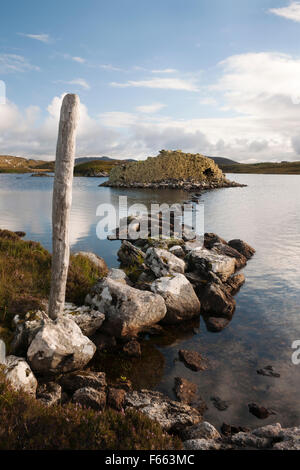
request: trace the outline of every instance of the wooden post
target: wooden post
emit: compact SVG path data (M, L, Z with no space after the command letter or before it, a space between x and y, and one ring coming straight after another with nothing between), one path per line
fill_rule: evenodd
M54 321L63 311L65 300L65 295L67 278L69 263L69 223L72 198L72 190L73 174L75 151L76 131L79 115L79 99L77 95L73 94L68 94L64 97L61 109L58 138L56 152L55 175L53 191L52 212L52 260L51 283L49 303L49 316Z

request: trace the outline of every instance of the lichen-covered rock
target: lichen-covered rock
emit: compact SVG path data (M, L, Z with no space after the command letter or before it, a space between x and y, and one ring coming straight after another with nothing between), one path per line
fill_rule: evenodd
M187 256L188 267L191 271L195 271L201 274L205 274L211 271L214 273L224 282L235 272L236 268L236 263L235 258L225 255L219 254L213 250L201 249L197 248L190 252Z
M69 393L73 393L77 390L81 388L92 388L96 390L101 390L99 391L105 390L107 384L106 381L106 374L103 372L96 372L86 371L78 371L65 374L60 378L60 383L64 390Z
M258 449L263 449L270 448L270 447L272 443L272 439L268 438L259 437L250 433L249 433L239 432L241 433L234 434L231 438L231 443L235 445L235 446L244 447L252 447Z
M63 314L67 317L71 318L78 325L82 332L85 336L89 337L93 336L96 332L102 325L105 319L105 315L103 313L88 306L82 306L78 307L75 305L70 303L66 303Z
M238 251L232 247L226 244L221 243L217 243L213 245L212 251L218 254L230 257L235 259L236 269L240 269L244 267L247 263L247 258Z
M108 271L107 278L109 278L115 281L121 282L121 283L130 285L131 284L128 277L125 272L122 269L112 268Z
M222 444L212 439L207 439L201 438L203 439L194 439L188 440L183 443L185 451L186 450L221 450Z
M163 319L166 313L166 306L163 298L159 295L146 291L142 291L120 283L111 279L105 279L96 285L86 299L86 302L104 312L106 319L102 327L106 333L116 337L120 337L133 336L144 327L152 325Z
M10 349L13 354L20 356L26 356L28 348L33 339L41 327L43 323L49 320L49 318L45 312L41 311L38 311L32 314L30 312L26 314L24 319L20 318L19 315L16 315L13 320L15 327L14 335Z
M292 428L282 429L278 437L279 438L281 442L275 443L273 447L273 449L278 450L300 450L300 427L296 427Z
M182 433L182 437L184 441L188 440L199 439L221 439L221 436L215 427L209 423L205 421L202 422L188 427L184 429L184 432Z
M185 271L185 263L184 261L168 251L163 249L150 247L146 252L146 256L145 263L151 270L157 278L163 277L172 274L179 273L183 274Z
M162 277L153 282L150 289L155 293L160 294L165 300L167 311L166 315L162 321L169 324L175 324L185 320L188 320L200 314L200 302L191 284L183 274L178 274Z
M11 385L16 391L21 390L33 396L35 396L38 383L30 367L24 358L17 357L12 355L6 357L4 372L7 379Z
M61 317L54 321L50 321L45 322L36 335L31 343L27 352L27 358L30 365L34 371L43 374L55 373L54 374L66 372L82 368L91 360L96 350L95 345L87 337L83 335L78 325L70 318Z
M176 246L172 246L169 250L169 252L176 256L180 258L184 258L185 254L184 250L183 250L182 246L178 245L174 245Z
M49 382L40 384L39 383L36 394L37 399L47 406L51 406L51 405L60 403L62 398L62 389L60 385L58 383L54 382Z
M125 402L125 408L133 408L141 412L146 415L151 419L158 421L162 428L168 431L175 431L182 428L184 426L192 425L202 421L202 416L197 410L188 405L171 400L159 392L147 390L143 390L139 391L134 391L126 393Z
M90 387L84 387L86 388L81 388L77 390L74 394L72 398L73 403L81 404L81 406L91 408L97 411L100 411L104 409L106 404L106 393L103 391L96 390Z

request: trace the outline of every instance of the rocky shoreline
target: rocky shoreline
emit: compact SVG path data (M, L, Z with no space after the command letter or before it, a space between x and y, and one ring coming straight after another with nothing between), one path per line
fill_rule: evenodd
M252 430L225 423L219 432L214 426L204 420L206 405L199 395L195 384L181 377L175 377L174 388L177 402L159 392L143 388L136 390L128 378L122 376L115 380L108 379L103 371L97 372L91 369L91 361L96 354L108 348L112 354L123 354L129 359L139 360L141 356L141 339L144 335L161 334L169 328L179 326L202 315L209 330L220 331L228 326L234 314L235 306L234 296L245 281L244 274L240 271L256 251L244 241L236 239L228 242L214 233L206 233L203 240L199 239L187 240L183 238L123 240L118 255L121 264L120 269L112 268L98 281L86 295L85 305L79 307L72 304L66 304L63 316L55 321L49 319L46 306L44 311L29 312L24 318L14 317L15 331L9 354L3 362L5 376L15 390L24 390L45 406L62 405L71 403L100 412L110 408L120 413L135 410L158 422L164 431L181 439L185 450L269 449L300 449L300 427L282 429L279 423ZM196 351L179 349L178 358L191 370L198 373L211 367L210 361ZM248 411L263 420L274 412L251 402ZM103 269L104 260L91 253L81 253ZM279 376L270 366L258 371L260 375ZM217 406L224 410L227 405L220 398L214 397ZM137 219L135 226L139 231L139 224Z
M114 181L109 180L102 183L98 186L111 187L133 189L137 188L142 189L174 189L183 190L188 192L195 191L206 191L220 188L241 187L246 187L247 185L227 180L228 179L221 180L201 181L203 182L180 179L182 180L169 179L155 182L136 182Z

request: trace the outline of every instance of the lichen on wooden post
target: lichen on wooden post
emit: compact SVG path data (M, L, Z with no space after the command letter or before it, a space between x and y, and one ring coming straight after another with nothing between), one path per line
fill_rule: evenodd
M68 272L70 251L69 246L69 225L72 197L72 189L74 162L75 155L76 131L79 115L79 99L77 95L73 94L67 94L64 98L62 103L56 152L55 175L53 191L52 210L52 259L51 282L49 305L49 316L53 321L62 313L64 308L67 277Z

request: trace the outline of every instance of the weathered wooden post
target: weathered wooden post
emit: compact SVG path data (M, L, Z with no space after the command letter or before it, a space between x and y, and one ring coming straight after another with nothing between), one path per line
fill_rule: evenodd
M72 198L72 189L76 136L76 131L79 115L79 97L74 94L67 94L64 98L62 103L56 152L55 175L53 191L52 212L52 260L51 283L49 303L49 315L51 319L55 320L63 311L65 300L65 295L70 253L69 244L69 223Z

